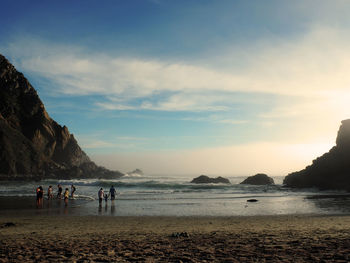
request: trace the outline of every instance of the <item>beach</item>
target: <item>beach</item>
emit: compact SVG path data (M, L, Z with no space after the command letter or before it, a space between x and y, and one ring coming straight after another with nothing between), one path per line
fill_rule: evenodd
M281 185L267 186L246 186L238 184L226 185L192 185L185 179L145 177L141 178L127 178L110 181L93 179L87 180L63 181L23 182L15 184L8 182L0 186L0 262L350 262L350 196L342 192L323 192L312 189L308 190L297 190L285 188ZM74 199L69 199L67 204L62 200L55 198L51 200L44 199L42 205L37 208L33 191L38 183L46 189L48 184L54 185L63 184L65 188L74 183L77 187L77 193ZM100 205L96 197L97 190L102 187L108 191L110 185L116 185L118 190L117 200L103 201ZM257 202L246 202L253 198Z
M162 217L154 216L123 217L103 216L84 216L0 215L0 262L348 262L350 251L350 215L290 215L230 217L174 217L166 216Z

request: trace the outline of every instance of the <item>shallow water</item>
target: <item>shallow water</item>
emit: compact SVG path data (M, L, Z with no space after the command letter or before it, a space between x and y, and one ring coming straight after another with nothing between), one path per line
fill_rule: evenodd
M114 180L100 180L96 179L80 180L46 180L39 182L2 182L0 186L0 214L16 213L20 210L24 213L31 213L53 215L65 214L70 215L145 216L242 216L265 215L308 214L350 214L350 198L345 192L321 192L315 189L297 190L286 188L281 185L282 177L275 178L276 186L253 186L237 184L246 178L238 177L229 178L232 183L231 185L217 184L203 184L199 185L188 183L192 179L181 177L157 177L145 176L143 177L127 177ZM77 189L74 200L69 200L67 207L62 200L44 200L43 207L37 208L35 200L35 188L41 184L46 191L49 185L53 186L55 195L57 191L57 184L61 184L64 188L70 188L71 183L75 185ZM116 187L118 195L115 201L108 200L100 205L97 199L97 192L102 186L107 192L112 184ZM259 202L247 202L248 199L257 199Z

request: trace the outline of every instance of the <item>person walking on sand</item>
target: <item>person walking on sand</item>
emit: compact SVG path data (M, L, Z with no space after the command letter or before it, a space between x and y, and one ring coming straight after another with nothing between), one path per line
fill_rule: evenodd
M65 206L69 205L68 204L69 192L68 188L66 188L64 194L64 198Z
M76 190L76 188L72 183L71 188L71 196L72 200L74 197L74 193Z
M53 199L53 189L51 185L50 185L48 189L47 195L48 199L49 200Z
M61 185L59 183L58 188L57 199L61 199L62 197L62 190L63 190Z
M42 207L43 201L43 196L44 192L42 186L39 186L36 190L37 200L36 198L37 203L37 207Z
M115 200L116 191L114 187L115 186L111 186L110 191L109 189L109 193L111 197L111 201Z
M99 192L98 193L99 203L101 206L102 202L102 201L104 197L104 193L103 188L100 188Z

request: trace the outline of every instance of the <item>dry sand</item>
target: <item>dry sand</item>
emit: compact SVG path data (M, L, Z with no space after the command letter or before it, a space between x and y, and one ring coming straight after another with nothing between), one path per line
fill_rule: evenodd
M62 216L56 217L30 216L12 217L0 216L0 262L350 262L350 216L323 216L307 215L299 216L288 216L227 217L136 217Z

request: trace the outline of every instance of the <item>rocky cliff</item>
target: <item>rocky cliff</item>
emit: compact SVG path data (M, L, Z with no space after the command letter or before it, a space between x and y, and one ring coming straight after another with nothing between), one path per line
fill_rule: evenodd
M284 184L290 187L300 188L315 187L322 189L337 189L350 191L350 119L346 120L343 120L337 135L336 144L329 152L314 160L312 164L303 170L289 174L284 180Z
M4 56L0 55L0 179L20 179L61 178L79 178L96 177L113 178L123 176L118 172L110 171L93 163L80 147L72 134L70 134L66 126L61 126L51 118L46 111L45 108L36 91L24 76L14 68Z

